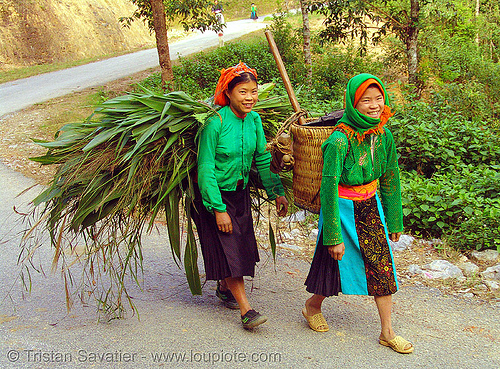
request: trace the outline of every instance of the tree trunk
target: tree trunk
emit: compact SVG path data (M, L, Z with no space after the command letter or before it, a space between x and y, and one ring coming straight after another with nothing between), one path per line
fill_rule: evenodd
M477 26L479 24L480 6L480 0L476 0L475 17L475 21ZM479 34L479 29L477 29L476 33L476 37L475 42L476 40L476 44L479 48L479 41L480 43Z
M410 20L407 31L408 36L406 40L407 55L408 61L408 69L409 83L415 87L417 93L421 93L421 88L423 87L418 74L418 66L419 62L418 51L418 36L420 28L419 25L419 19L420 7L419 0L411 0Z
M310 87L312 84L312 68L311 45L310 46L311 35L309 21L308 11L305 5L305 0L300 0L300 5L302 14L303 26L303 43L304 61L306 66L307 72L307 85Z
M173 80L173 73L169 50L166 22L165 10L164 5L162 0L151 0L151 6L153 18L153 23L156 39L157 48L161 73L162 86L165 90L168 82Z

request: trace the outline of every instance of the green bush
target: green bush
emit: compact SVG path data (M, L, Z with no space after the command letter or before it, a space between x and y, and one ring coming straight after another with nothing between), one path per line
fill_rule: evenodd
M500 137L496 129L469 121L459 114L451 112L448 106L432 106L424 102L418 101L399 108L400 112L391 120L391 129L394 134L400 157L399 162L402 169L408 171L415 171L428 178L442 170L448 171L465 165L482 166L485 162L489 165L500 165Z
M229 43L222 47L210 52L202 52L193 57L180 58L180 64L173 67L175 79L175 84L174 89L182 90L198 98L205 98L211 95L215 89L220 74L220 70L237 64L241 61L245 62L249 67L256 69L259 77L259 82L267 82L279 77L275 62L266 42L261 39L255 42L249 43Z
M293 29L292 25L287 20L287 14L280 12L273 15L272 24L267 28L273 33L273 38L279 51L284 64L285 64L292 84L299 84L303 83L303 76L305 76L304 59L302 51L302 47L303 41L301 33L301 29Z
M421 51L421 58L426 61L421 66L427 76L432 78L433 84L432 89L439 92L448 105L468 119L474 121L482 121L500 118L500 81L498 77L500 73L500 65L484 55L478 48L473 37L466 38L450 36L446 34L440 34L428 35L428 39Z
M405 230L418 235L437 238L444 236L455 246L467 249L473 248L480 249L486 247L498 246L500 238L500 185L498 181L500 177L499 168L491 169L485 166L478 168L467 166L461 169L442 174L437 174L428 180L414 172L401 172L404 223ZM489 241L484 241L484 234L488 234ZM488 231L478 232L484 228L488 228ZM475 225L479 229L474 229Z
M354 50L350 48L343 50L332 46L326 49L323 54L316 55L313 64L313 88L311 92L315 98L325 100L343 100L344 92L348 81L352 77L360 73L371 73L376 75L380 75L380 69L376 62L367 57L360 57Z
M481 84L449 82L441 84L439 92L434 92L428 102L405 96L406 103L395 107L397 114L390 120L390 128L394 134L398 151L401 174L405 231L425 237L445 238L449 244L460 249L500 248L500 138L498 126L457 108L468 101L465 109L472 109L476 100L481 100ZM319 48L314 56L313 83L312 89L301 88L303 69L301 56L287 62L287 68L302 108L314 113L321 114L342 108L345 85L351 76L361 72L370 72L388 79L376 59L359 58L348 50L339 50L331 47ZM204 52L188 58L181 58L179 65L174 67L174 89L182 90L199 99L204 99L212 95L219 76L219 70L237 64L240 60L257 69L260 83L274 81L278 83L277 92L285 93L277 68L266 41L262 38L251 43L230 43L211 52ZM293 44L293 36L279 33L274 38L279 40L283 54L291 60L298 46ZM280 114L272 112L264 117L265 123L276 128L291 113L287 111ZM158 74L146 79L142 84L151 89L159 90L160 78ZM475 105L479 113L484 112L485 106Z
M483 212L478 212L472 217L457 225L456 227L443 237L449 245L458 249L476 249L476 250L493 248L500 252L500 207L486 208Z
M440 94L435 95L430 103L416 100L397 108L398 112L391 120L390 127L394 135L398 151L400 167L402 171L402 194L405 230L424 237L445 238L449 244L460 249L500 248L500 226L499 222L500 206L500 139L497 129L467 119L452 108Z

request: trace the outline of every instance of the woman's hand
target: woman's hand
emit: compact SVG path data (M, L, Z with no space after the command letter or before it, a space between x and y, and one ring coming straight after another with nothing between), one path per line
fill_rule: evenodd
M285 196L280 196L276 198L276 207L278 215L282 217L286 215L288 210L288 202Z
M342 260L342 258L345 252L345 246L343 242L342 243L332 246L328 246L328 251L331 257L335 259L336 260Z
M217 226L220 231L231 234L233 230L232 226L232 222L230 217L228 213L226 212L222 212L214 211L216 219Z
M389 236L390 240L394 242L398 242L402 233L400 232L396 233L391 233Z

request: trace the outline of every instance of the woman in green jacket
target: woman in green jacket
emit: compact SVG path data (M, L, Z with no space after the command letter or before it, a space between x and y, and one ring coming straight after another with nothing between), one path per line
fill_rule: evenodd
M199 189L196 193L194 218L201 244L207 280L218 280L216 295L224 302L226 307L240 310L243 327L247 329L253 328L265 322L267 318L252 309L246 296L243 276L253 277L255 266L259 259L251 211L251 203L248 185L249 175L253 159L269 199L275 200L279 216L285 216L288 206L279 176L270 172L270 153L266 151L266 142L260 116L251 110L258 100L257 77L255 70L240 62L237 66L222 70L215 94L215 103L224 107L208 120L200 135L198 158L198 183Z
M321 202L321 213L319 223L319 235L316 250L306 282L307 291L314 294L307 300L302 313L313 330L323 332L328 330L328 325L321 312L321 305L325 298L339 293L374 296L381 322L380 344L390 347L399 353L410 353L414 349L412 344L394 333L391 322L392 295L398 290L395 266L389 240L398 241L403 228L400 184L396 148L392 134L384 125L393 114L388 106L389 100L383 83L375 75L361 74L350 79L346 89L344 114L335 130L322 146L324 162L320 194Z
M250 18L254 20L254 21L258 19L257 12L257 8L255 4L253 2L251 5L251 14Z

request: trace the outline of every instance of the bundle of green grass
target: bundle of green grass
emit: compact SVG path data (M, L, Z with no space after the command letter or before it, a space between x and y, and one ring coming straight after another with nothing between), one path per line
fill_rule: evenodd
M66 273L70 264L64 258L78 243L86 246L77 259L83 261L86 284L95 293L99 274L103 272L108 275L106 287L101 289L97 298L107 309L122 312L122 296L126 296L133 307L124 282L126 274L137 280L138 273L142 270L141 236L152 228L159 216L166 221L173 256L178 265L182 258L190 290L194 294L202 294L197 264L197 250L190 213L190 205L193 198L193 181L196 174L197 139L208 117L218 112L209 101L197 101L183 92L158 94L144 89L144 93L132 93L109 100L101 104L85 122L67 124L58 131L53 142L36 142L49 150L46 154L32 159L43 165L58 165L57 172L47 188L33 201L36 210L30 214L36 217L34 226L23 239L23 260L30 262L37 246L30 235L36 230L49 233L54 252L53 268L62 263L62 270ZM266 116L284 115L290 110L287 99L282 96L268 97L273 85L267 84L260 89L260 100L254 109L262 114L266 133L271 137L276 129L273 123L266 124ZM262 200L256 174L252 182L252 194ZM181 243L180 227L187 227L186 244ZM284 178L284 186L291 189L290 178ZM70 300L69 285L66 299ZM65 278L66 283L70 283L71 278Z

